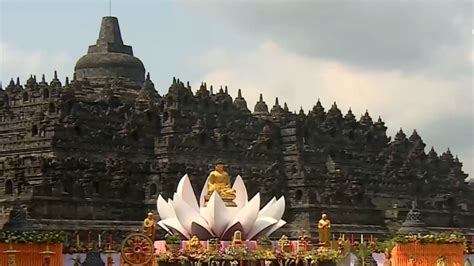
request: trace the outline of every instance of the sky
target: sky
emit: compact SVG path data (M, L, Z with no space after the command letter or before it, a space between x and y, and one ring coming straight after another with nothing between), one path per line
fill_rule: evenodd
M173 77L190 82L195 92L202 80L217 87L228 86L231 95L236 96L239 87L251 110L261 92L270 109L278 96L281 104L287 102L290 110L310 110L319 98L327 111L335 101L344 114L350 108L359 118L367 109L374 120L381 116L388 127L387 134L393 137L400 128L409 136L415 128L426 144L426 153L432 146L440 154L448 149L463 162L465 172L474 177L474 97L472 68L474 63L472 1L441 0L411 1L379 0L365 1L279 1L226 1L125 1L111 0L111 15L118 17L125 44L133 46L134 55L142 60L160 94L166 94ZM109 0L0 0L0 78L4 88L11 78L19 77L23 83L31 74L39 76L44 73L49 81L56 69L61 80L72 76L75 63L97 39L101 17L109 15Z

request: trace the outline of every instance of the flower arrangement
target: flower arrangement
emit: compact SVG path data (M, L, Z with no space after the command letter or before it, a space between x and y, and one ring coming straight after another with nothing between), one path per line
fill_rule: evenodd
M315 250L313 254L312 259L316 260L319 262L335 262L341 259L341 252L339 251L334 250L326 248L327 247L319 247L319 248Z
M277 258L275 253L270 249L258 249L256 250L251 253L252 259L261 260L273 260Z
M179 245L181 244L181 240L179 236L172 234L166 234L165 237L165 243L168 244L175 245Z
M188 261L189 261L187 256L184 256L181 251L177 253L168 251L166 252L157 254L156 256L156 260L159 262L167 262L171 263L178 262L181 264L183 264Z
M228 246L224 251L222 258L224 260L249 260L253 259L250 250L245 246Z
M181 245L181 240L178 236L171 234L166 234L165 237L166 249L172 253L178 253L179 249Z
M63 243L64 239L64 232L40 231L2 231L0 234L0 242L5 243Z
M208 244L211 245L218 245L219 243L219 239L217 238L212 238L208 240Z
M208 240L208 250L210 251L214 251L218 249L219 249L219 244L220 246L219 239L217 238L210 238L212 239Z
M173 252L169 251L157 254L157 260L160 262L176 262L197 261L208 263L212 261L234 261L257 260L263 260L267 261L274 260L278 260L282 262L288 262L294 260L304 261L335 262L342 258L341 252L323 247L309 251L303 250L293 253L285 252L279 249L275 249L275 251L262 249L250 250L245 246L228 246L230 247L212 250L208 249L208 250L203 249L199 252L191 252L187 249L181 249L177 252Z
M272 243L268 236L262 236L257 239L257 244L259 248L266 250L271 250L272 248Z
M460 233L456 232L442 232L444 233L430 234L424 235L418 234L398 235L393 238L394 242L403 244L408 243L414 243L414 242L422 244L465 244L467 241L464 235Z

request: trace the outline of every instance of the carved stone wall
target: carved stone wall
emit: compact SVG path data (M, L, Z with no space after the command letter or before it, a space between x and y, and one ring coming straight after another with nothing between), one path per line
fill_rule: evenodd
M102 220L141 220L148 210L155 210L157 196L171 197L179 180L186 173L190 176L196 192L200 190L216 158L226 161L228 172L234 177L241 174L251 196L260 191L263 204L274 196L286 195L287 203L287 219L313 225L322 210L327 210L336 223L387 226L391 228L403 219L403 215L393 216L394 205L402 213L409 209L409 202L417 198L420 208L428 215L427 226L440 227L464 227L474 224L474 190L463 181L467 176L462 170L462 164L449 150L439 155L432 149L425 154L425 144L415 130L408 138L401 129L392 141L387 135L384 122L379 117L375 123L367 111L358 121L350 109L344 116L335 103L326 111L319 100L309 112L291 113L285 103L281 107L278 101L269 109L262 95L251 113L240 90L236 98L231 97L225 87L218 90L204 83L195 91L178 79L174 79L166 94L159 95L149 75L140 86L136 79L120 77L82 77L62 84L55 73L53 80L47 84L43 76L39 83L33 75L24 85L12 80L5 90L0 89L0 186L0 208L9 209L18 197L27 207L29 219Z

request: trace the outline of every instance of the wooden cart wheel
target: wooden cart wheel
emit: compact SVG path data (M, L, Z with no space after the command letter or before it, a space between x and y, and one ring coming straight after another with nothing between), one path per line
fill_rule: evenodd
M149 263L152 259L154 255L154 244L151 239L147 236L141 233L130 233L123 241L121 247L121 255L125 262L134 265L143 265Z

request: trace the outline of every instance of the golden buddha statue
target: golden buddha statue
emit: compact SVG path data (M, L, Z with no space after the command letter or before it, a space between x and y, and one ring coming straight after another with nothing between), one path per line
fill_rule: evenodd
M236 193L235 189L231 188L230 183L230 177L228 173L224 169L224 163L220 160L218 160L215 165L215 170L210 173L207 180L208 192L206 199L207 201L215 190L217 192L225 203L232 202L236 197Z
M241 231L238 230L234 232L232 240L232 246L234 247L238 247L242 246L242 242Z
M319 234L319 241L321 245L328 246L330 245L330 235L331 223L326 213L324 211L322 214L322 218L320 219L318 224Z
M146 219L144 220L143 225L143 230L146 236L147 235L153 242L155 239L155 226L154 214L151 212L149 212Z
M196 235L194 235L189 241L187 245L187 250L192 253L196 253L202 251L203 248L200 241Z

